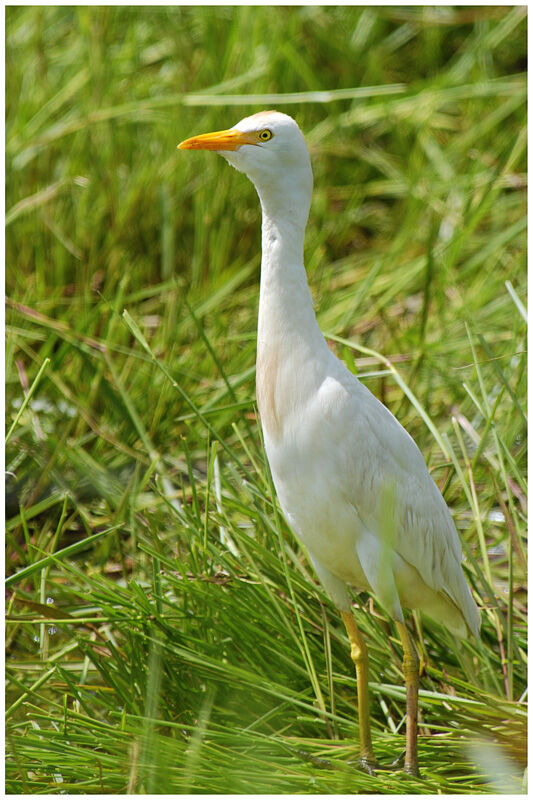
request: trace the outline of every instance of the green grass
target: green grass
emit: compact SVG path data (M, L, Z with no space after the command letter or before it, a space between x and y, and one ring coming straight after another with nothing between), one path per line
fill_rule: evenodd
M526 226L526 18L522 7L309 7L68 8L14 7L6 9L6 200L7 622L7 793L475 793L521 791L526 739ZM306 263L320 323L336 352L414 435L454 516L466 555L465 570L483 612L481 641L460 643L431 621L410 621L426 663L420 699L420 781L390 770L372 778L354 769L358 734L354 675L343 625L279 511L266 464L254 401L255 329L258 297L260 212L250 183L213 154L177 153L175 144L191 134L222 128L263 107L277 107L296 117L308 139L316 176L306 247ZM377 756L386 766L402 755L405 694L395 628L369 596L354 597L358 622L370 645L373 729Z

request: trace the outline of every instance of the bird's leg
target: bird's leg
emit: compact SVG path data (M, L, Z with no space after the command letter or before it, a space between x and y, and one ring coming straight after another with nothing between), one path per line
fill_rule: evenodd
M419 673L419 666L420 662L418 654L407 628L403 622L396 622L404 653L402 665L406 684L406 752L404 769L406 773L418 777L417 734L418 699Z
M341 615L346 628L351 647L351 657L354 663L356 672L358 701L358 708L360 735L360 754L362 766L371 771L373 766L377 766L377 762L373 751L371 739L368 683L369 662L367 648L351 612L341 611Z

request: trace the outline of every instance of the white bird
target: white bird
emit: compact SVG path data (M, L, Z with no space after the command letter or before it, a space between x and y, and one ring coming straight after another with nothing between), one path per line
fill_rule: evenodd
M188 138L178 148L214 150L253 181L262 207L262 252L256 369L257 399L266 451L278 499L288 523L305 546L321 582L338 607L347 630L357 677L361 764L370 770L376 765L370 733L367 649L353 618L347 586L373 593L396 623L402 645L407 709L405 771L417 776L417 721L419 658L404 621L402 606L421 609L460 637L479 633L480 615L462 571L460 543L452 518L415 442L395 418L329 349L317 323L303 261L304 234L310 207L313 178L307 145L294 119L276 111L263 111L242 120L230 129Z

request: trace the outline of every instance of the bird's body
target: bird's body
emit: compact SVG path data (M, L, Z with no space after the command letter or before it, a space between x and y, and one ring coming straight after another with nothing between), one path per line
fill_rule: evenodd
M350 635L348 586L373 592L395 621L403 626L402 606L419 608L445 624L455 635L478 634L480 616L462 572L460 541L446 504L431 477L419 449L396 419L329 349L317 323L303 261L303 244L312 191L312 173L306 142L293 119L277 112L262 112L240 121L232 130L190 138L179 147L216 150L254 182L262 205L262 255L257 352L257 398L267 455L279 501L288 522L307 549L321 582L341 611ZM352 651L360 647L357 632L351 633ZM411 771L416 773L416 749Z
M428 473L421 455L413 441L395 419L354 376L332 357L324 365L323 373L314 370L315 385L309 399L296 402L281 428L274 415L274 434L264 425L265 445L280 505L291 526L306 547L323 584L339 608L346 611L350 606L346 586L373 591L394 619L402 621L401 607L418 608L446 625L455 635L466 636L466 626L477 633L477 613L461 568L461 553L457 536L444 501ZM384 524L382 509L389 490L393 517L389 557L382 535ZM338 418L350 420L348 442L346 430L336 424ZM283 369L278 369L276 382L283 396ZM264 408L264 400L259 400L259 409Z

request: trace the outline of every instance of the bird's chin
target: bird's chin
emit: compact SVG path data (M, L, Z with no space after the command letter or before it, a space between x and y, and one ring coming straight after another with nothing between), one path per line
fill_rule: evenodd
M229 164L239 171L244 172L245 170L242 160L238 155L238 151L225 151L222 150L218 151L218 154L225 158Z

